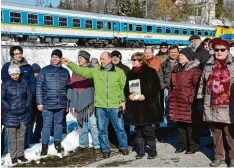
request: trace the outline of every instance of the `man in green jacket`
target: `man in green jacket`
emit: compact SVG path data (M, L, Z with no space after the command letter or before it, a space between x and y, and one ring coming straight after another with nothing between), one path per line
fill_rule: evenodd
M93 68L81 67L76 64L68 59L63 57L61 62L66 65L75 73L83 77L93 79L95 91L95 97L94 104L96 108L96 112L99 134L99 138L104 158L110 157L110 150L108 138L108 129L109 121L111 121L115 129L118 139L120 152L124 155L129 155L128 146L128 142L126 134L124 128L124 122L122 114L119 110L120 105L125 110L125 99L123 90L126 82L126 78L123 70L115 66L111 63L112 59L111 58L111 54L108 52L103 52L100 57L101 62L101 66L98 66Z

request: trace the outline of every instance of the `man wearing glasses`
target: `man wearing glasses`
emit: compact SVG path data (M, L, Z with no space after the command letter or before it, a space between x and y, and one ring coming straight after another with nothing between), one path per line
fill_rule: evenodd
M157 55L160 59L162 61L160 62L164 62L168 57L168 53L169 55L168 50L168 44L166 42L162 42L160 45L160 49Z

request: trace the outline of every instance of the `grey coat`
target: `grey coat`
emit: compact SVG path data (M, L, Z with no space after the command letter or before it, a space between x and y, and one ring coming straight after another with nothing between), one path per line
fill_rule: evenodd
M202 74L199 86L197 97L199 99L203 99L203 104L204 102L203 109L203 120L206 122L217 122L221 123L234 124L234 95L233 91L234 79L234 58L230 53L229 56L227 58L228 69L230 73L231 96L230 94L230 96L231 102L229 107L221 107L214 109L216 110L212 109L211 104L211 95L208 93L207 82L209 75L211 74L214 67L214 59L213 55L212 58L211 56L204 68L204 70Z

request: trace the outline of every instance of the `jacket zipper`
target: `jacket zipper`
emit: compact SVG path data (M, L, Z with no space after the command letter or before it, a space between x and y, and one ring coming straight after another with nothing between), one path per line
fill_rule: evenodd
M107 99L107 109L108 107L108 71L106 71L107 83L106 87L107 89L106 95Z

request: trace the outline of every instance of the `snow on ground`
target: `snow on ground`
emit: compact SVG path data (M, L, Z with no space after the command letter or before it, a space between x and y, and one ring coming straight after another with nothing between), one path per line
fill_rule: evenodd
M65 136L62 142L63 147L64 146L65 150L65 154L69 151L73 150L79 146L77 126L75 119L71 114L67 114L67 126L68 132L67 136ZM35 63L39 63L42 67L49 64L50 60L50 55L53 49L43 49L25 48L24 51L24 55L27 59L30 64ZM40 155L41 148L41 144L33 144L30 148L25 151L25 155L28 160L29 158L29 161L33 160L37 160L42 157ZM121 49L120 52L122 53L123 57L123 63L127 64L127 65L131 66L130 58L133 53L139 51L143 52L143 49L130 49L132 50ZM63 53L64 56L67 57L73 61L77 62L77 54L79 50L77 49L62 49ZM2 166L6 167L11 166L11 161L9 153L7 155L2 157L1 160L1 166ZM54 147L53 142L53 138L51 138L50 144L48 152L49 155L54 155L61 156L62 158L61 154L58 154ZM104 51L101 49L93 49L88 51L91 53L92 58L99 58L100 54ZM92 142L90 134L89 135L89 140L90 146L92 146ZM2 47L2 52L6 51L5 54L9 53L6 48L4 51L4 47ZM234 47L231 48L231 52L234 56ZM111 50L105 50L108 51L113 51Z

